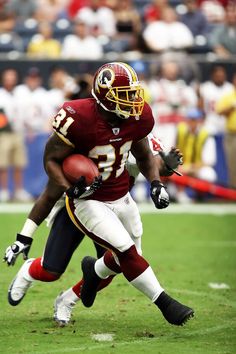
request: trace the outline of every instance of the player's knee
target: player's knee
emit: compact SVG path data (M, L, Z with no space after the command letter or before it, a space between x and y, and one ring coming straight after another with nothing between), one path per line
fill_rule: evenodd
M44 281L52 282L58 280L61 276L63 274L53 271L52 271L43 266L43 271Z
M123 252L119 252L117 255L118 258L120 263L123 263L125 261L135 261L140 257L138 253L135 245L130 246L127 250Z
M32 263L29 269L29 273L32 277L33 279L45 282L51 282L57 280L61 275L62 274L49 269L48 267L41 263L41 258L36 258Z
M124 275L127 279L128 281L132 281L145 271L149 266L148 262L141 256L139 255L135 246L136 245L134 245L124 252L117 254L120 263L121 269Z

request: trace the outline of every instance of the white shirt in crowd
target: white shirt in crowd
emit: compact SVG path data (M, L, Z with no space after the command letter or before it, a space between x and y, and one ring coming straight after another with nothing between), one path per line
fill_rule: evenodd
M222 95L232 90L234 86L229 82L225 82L222 86L218 86L212 81L206 81L199 86L200 94L203 100L204 110L206 115L205 120L205 125L209 132L214 135L224 133L225 129L225 118L216 113L216 104L218 100L222 97Z
M62 49L61 56L66 59L89 59L94 60L101 59L103 55L103 50L101 45L98 40L94 37L89 35L86 37L82 39L75 35L71 34L71 35L66 36L62 46Z
M22 116L20 120L19 113L19 111L15 94L15 90L14 88L12 92L7 91L5 88L1 87L0 90L0 108L2 108L8 119L10 123L13 130L17 132L23 132L24 130L24 120Z
M172 49L182 49L190 47L194 44L194 39L192 34L188 27L182 23L177 21L172 23L168 23L161 21L154 21L147 26L143 33L143 37L149 48L154 51L161 52Z
M90 28L98 27L99 29L100 34L102 34L106 35L109 37L115 36L116 32L116 22L114 14L112 10L106 7L101 7L99 8L95 11L92 9L88 7L83 7L83 8L79 10L76 16L76 19L78 19L82 21L87 24Z
M15 95L18 112L18 119L24 123L25 129L31 133L35 133L35 134L47 132L50 130L50 120L53 111L50 103L47 96L48 92L45 88L41 87L36 88L35 90L31 91L27 85L21 84L16 87L15 91Z

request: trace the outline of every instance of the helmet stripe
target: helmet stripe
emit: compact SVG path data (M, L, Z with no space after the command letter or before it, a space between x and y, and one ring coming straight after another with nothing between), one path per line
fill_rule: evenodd
M137 82L138 80L137 74L133 68L129 65L125 63L123 63L127 68L129 72L130 72L132 76L132 80L133 82Z
M134 82L138 82L138 78L136 73L133 68L129 65L125 63L121 62L118 62L113 64L117 64L119 65L125 70L128 75L130 83L130 84Z

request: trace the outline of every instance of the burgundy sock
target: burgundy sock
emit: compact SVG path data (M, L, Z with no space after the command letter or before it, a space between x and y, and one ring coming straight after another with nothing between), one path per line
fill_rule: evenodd
M84 279L80 280L77 284L72 287L73 292L80 298L81 288L83 284L83 280Z

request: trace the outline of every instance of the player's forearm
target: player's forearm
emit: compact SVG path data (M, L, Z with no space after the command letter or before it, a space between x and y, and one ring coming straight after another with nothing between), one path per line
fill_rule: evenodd
M49 181L45 189L42 194L38 198L28 216L29 219L31 220L39 226L45 219L49 214L58 199L62 196L63 192L60 187L58 187Z
M151 182L154 180L160 180L159 168L155 160L156 160L151 151L150 148L147 138L145 138L132 146L132 153L136 159L137 164L140 171L149 182Z
M158 180L162 179L160 177L159 169L158 165L155 160L157 160L152 156L154 155L150 155L148 158L141 160L137 161L138 166L140 171L149 182L151 182L154 180Z
M168 168L163 160L160 156L161 155L156 155L155 158L156 163L158 167L160 176L171 176L173 173L174 172L169 169Z
M48 176L51 184L54 185L54 188L59 190L62 193L66 191L71 185L64 175L60 164L55 161L51 160L47 160L45 164L45 169Z

